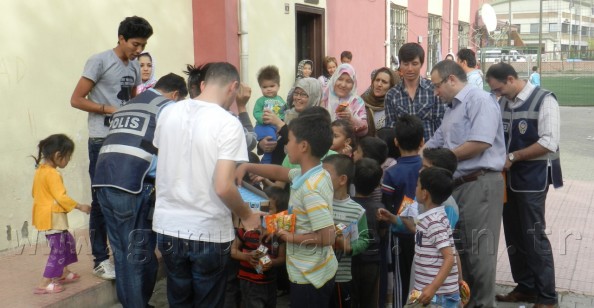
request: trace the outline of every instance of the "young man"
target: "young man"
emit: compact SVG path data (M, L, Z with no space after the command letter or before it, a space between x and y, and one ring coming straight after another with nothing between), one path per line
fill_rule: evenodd
M462 264L464 279L473 291L468 306L473 307L495 307L495 278L498 246L503 205L503 179L501 174L505 160L505 149L500 109L492 94L467 84L466 74L458 64L453 61L445 60L440 62L432 69L431 80L435 88L435 92L444 103L452 104L447 109L441 125L434 135L426 144L425 148L435 148L444 147L453 151L459 161L454 177L455 188L452 194L459 207L460 214L459 221L461 246L459 250Z
M141 84L140 67L136 59L144 49L153 32L151 25L142 17L133 16L125 18L120 24L118 30L118 43L116 47L92 56L87 60L82 75L75 88L71 98L71 106L78 109L88 112L88 120L89 138L88 142L89 172L92 181L94 177L96 164L100 149L109 131L110 115L131 99L136 92L136 86ZM92 208L89 223L90 239L92 251L94 258L94 274L104 279L115 279L115 270L109 260L107 244L107 233L104 219L94 188L92 194Z
M386 127L393 127L399 117L404 114L415 115L423 121L424 131L424 139L429 140L440 125L445 111L445 107L434 94L434 88L430 81L420 76L421 69L424 62L425 53L422 47L416 43L407 43L401 47L398 54L400 63L399 70L402 75L401 82L387 92L385 99L386 123Z
M126 307L132 307L136 305L147 306L156 282L158 266L155 250L156 239L152 227L151 213L154 208L155 172L157 150L152 145L158 114L161 109L173 102L184 98L188 94L184 78L171 73L160 78L153 88L141 93L113 114L110 129L98 157L96 170L92 185L96 190L105 220L111 246L114 252L115 268L117 276L116 288L119 301Z
M338 264L332 248L336 237L332 212L333 190L330 175L323 169L320 159L329 149L332 143L332 134L328 112L320 106L307 109L289 124L288 142L286 149L291 163L300 165L301 169L290 169L275 165L243 164L238 167L235 178L240 182L247 171L268 179L291 183L291 191L288 211L296 215L295 233L291 234L283 230L276 234L287 243L286 264L291 283L290 300L292 307L328 307L334 286L334 279ZM316 114L320 110L324 115Z
M159 151L156 184L157 189L155 211L153 221L153 230L158 233L157 243L164 260L168 276L167 285L168 298L170 306L219 307L224 299L226 279L225 267L229 259L231 244L235 237L231 216L231 212L238 216L247 230L254 229L260 225L260 216L245 205L234 182L234 175L237 162L248 161L246 141L241 124L227 109L235 100L239 84L239 75L234 66L228 63L210 63L201 93L197 98L181 101L166 108L160 113L153 143Z
M550 183L557 189L563 185L559 154L560 128L560 117L558 103L554 94L518 78L517 72L511 65L504 63L492 65L487 72L487 81L493 92L501 96L500 101L504 126L504 132L507 156L504 167L507 172L507 203L503 211L503 227L507 246L513 249L507 249L513 278L517 285L512 292L496 296L498 301L507 302L527 301L537 303L534 307L555 307L558 303L558 297L555 288L555 273L553 256L550 243L545 231L545 202Z
M458 63L466 73L467 77L468 84L474 85L480 89L483 89L483 76L481 71L476 68L476 60L475 53L471 49L463 48L458 51L457 56L458 57L457 61Z

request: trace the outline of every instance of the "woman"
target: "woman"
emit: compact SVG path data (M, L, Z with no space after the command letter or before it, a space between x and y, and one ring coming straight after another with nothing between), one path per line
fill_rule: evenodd
M344 119L350 121L354 129L356 136L360 137L366 135L368 131L367 114L364 101L356 93L356 76L354 68L350 64L344 63L338 67L328 83L328 85L324 92L321 106L325 107L330 113L332 121L339 119Z
M149 52L142 52L138 59L140 66L141 78L142 82L137 88L137 95L145 91L150 88L154 87L157 81L154 77L154 64L153 59Z
M384 127L385 127L385 110L384 101L386 94L390 88L394 87L397 82L397 77L390 68L383 67L373 71L371 78L372 83L369 90L365 92L362 96L366 106L367 111L368 135L372 136L376 136L376 131Z
M313 61L306 59L300 61L297 68L296 78L295 82L303 78L310 77L311 77L313 70ZM292 94L295 88L295 84L293 86L289 92L286 101L290 109L293 105L293 96Z
M323 65L323 75L319 76L319 78L318 79L322 87L323 92L324 91L330 79L334 73L338 65L337 62L336 58L328 56L324 58Z

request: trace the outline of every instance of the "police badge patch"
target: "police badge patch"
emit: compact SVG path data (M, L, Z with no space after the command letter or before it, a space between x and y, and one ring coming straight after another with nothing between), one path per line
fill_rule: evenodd
M522 134L522 135L526 133L528 126L527 122L525 120L521 120L518 126L520 134Z

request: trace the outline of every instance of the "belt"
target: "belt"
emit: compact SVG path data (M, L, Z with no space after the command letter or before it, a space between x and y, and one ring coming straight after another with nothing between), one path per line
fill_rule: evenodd
M492 171L488 169L481 169L476 171L475 171L465 176L459 177L454 179L454 186L457 187L465 183L476 181L479 177L487 173Z

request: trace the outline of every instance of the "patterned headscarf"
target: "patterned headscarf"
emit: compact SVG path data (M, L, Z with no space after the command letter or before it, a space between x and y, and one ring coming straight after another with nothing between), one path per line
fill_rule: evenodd
M313 61L308 59L303 59L305 60L302 60L298 63L296 80L303 78L304 78L303 71L305 64L310 64L310 66L312 70L312 75L313 73Z

